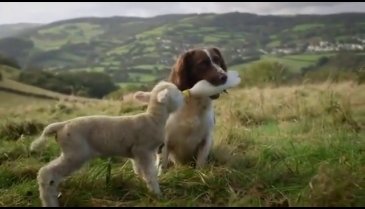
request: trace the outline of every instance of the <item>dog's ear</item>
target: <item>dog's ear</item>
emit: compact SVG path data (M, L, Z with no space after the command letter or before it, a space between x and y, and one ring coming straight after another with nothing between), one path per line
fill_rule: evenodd
M151 94L150 92L138 91L135 94L134 92L133 98L134 100L144 103L148 103L150 99Z
M160 103L165 103L167 99L167 97L168 89L165 89L163 90L159 92L158 91L157 97L157 101Z
M191 65L192 53L193 55L194 51L188 51L181 55L180 55L173 68L169 78L169 81L175 84L179 89L180 91L185 90L191 87L190 85L189 72Z
M223 57L222 54L218 48L214 47L211 49L218 54L220 58L220 65L221 65L220 67L225 71L227 71L227 67Z

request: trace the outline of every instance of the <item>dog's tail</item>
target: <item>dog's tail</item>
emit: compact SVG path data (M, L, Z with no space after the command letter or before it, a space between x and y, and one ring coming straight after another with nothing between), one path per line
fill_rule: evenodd
M41 136L31 143L30 150L31 151L35 151L37 150L45 144L47 140L46 136L48 136L55 133L60 129L64 127L67 123L67 121L63 122L61 122L53 123L49 125L45 128L44 129L41 135Z

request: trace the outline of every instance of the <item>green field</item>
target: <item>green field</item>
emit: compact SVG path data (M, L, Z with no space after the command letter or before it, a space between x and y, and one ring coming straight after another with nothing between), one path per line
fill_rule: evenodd
M0 66L0 71L3 77L0 81L0 100L3 105L8 105L8 107L20 105L24 103L25 105L36 103L39 101L41 103L57 100L77 100L85 102L90 101L97 101L94 99L86 98L75 96L71 96L59 93L44 89L34 86L22 83L15 80L18 76L19 70L14 69L8 67ZM19 99L19 104L16 103L18 97Z
M220 38L215 36L205 36L204 38L204 42L207 43L215 43L220 41Z
M38 48L45 50L58 49L63 45L67 43L71 44L78 43L87 43L93 38L103 33L103 31L99 25L92 24L88 23L77 23L73 24L66 24L41 30L37 32L43 37L41 38L34 38L32 39L35 43Z
M137 77L138 78L138 82L136 83L140 82L144 83L145 82L149 82L154 80L155 78L155 76L150 74L133 73L129 73L129 75L134 81Z
M54 98L58 98L62 96L62 94L61 94L46 90L36 87L28 85L15 81L8 79L2 79L4 80L0 81L0 87L16 90L27 93L31 93L41 95L45 95Z
M304 24L296 25L292 30L296 32L306 31L310 29L312 29L324 27L324 25L322 24L312 23L314 24Z
M112 164L110 184L106 186L107 159L103 158L91 161L60 184L61 197L60 201L61 206L259 206L360 206L365 204L364 192L365 138L365 86L351 83L341 83L272 88L235 89L215 102L216 118L216 127L214 133L214 146L207 165L201 169L194 169L188 166L180 166L172 167L158 178L164 198L158 199L148 192L144 182L134 175L130 161L116 157L112 159ZM28 100L0 93L0 97L10 98L0 102L0 206L22 206L27 207L40 206L36 178L38 170L48 162L59 155L59 149L54 139L49 141L49 147L38 153L29 153L28 146L40 133L41 129L31 129L27 128L84 115L101 114L111 115L132 114L143 111L145 108L129 102L113 101L103 101L87 103L75 102L45 102Z
M336 55L333 53L324 53L320 54L307 54L293 55L275 56L269 55L261 56L263 57L259 60L243 64L236 65L229 67L231 71L232 70L242 70L246 67L248 67L252 64L258 62L262 60L275 61L280 63L283 64L288 67L290 71L294 72L298 72L301 68L309 66L314 64L318 61L317 60L324 56L328 56L328 57Z
M104 72L104 67L92 67L88 68L79 68L73 69L70 71L77 72L84 72L82 71L87 72Z
M132 68L142 69L149 70L154 70L156 68L160 69L167 68L169 67L160 64L156 64L154 65L141 65L133 66Z
M3 44L0 39L0 52L7 52L9 48L17 48L10 54L24 66L29 64L51 70L63 69L67 70L99 67L103 66L105 71L109 67L116 69L120 65L126 68L133 66L161 63L166 63L170 66L176 57L184 51L191 48L206 47L218 47L229 61L234 58L233 51L240 49L239 56L248 57L258 49L262 49L266 51L279 47L301 48L307 43L315 43L321 40L332 42L340 40L350 42L357 38L363 38L362 26L365 18L364 14L343 14L316 16L308 15L300 16L258 16L250 14L233 13L231 14L206 14L172 15L152 17L139 19L122 17L98 18L80 18L44 25L19 35L19 39L9 45L6 40ZM286 63L295 71L308 64L304 61L283 59L274 57L280 61Z
M276 47L280 46L281 42L282 41L276 40L275 40L271 42L266 46L271 47Z
M52 104L52 103L53 102L48 99L42 99L29 96L25 96L7 92L3 91L0 90L0 99L1 103L0 112L5 112L9 110L10 109L14 109L19 108L23 109L27 107L32 106Z
M3 77L7 78L11 78L14 79L18 77L20 72L20 70L15 69L11 67L4 65L0 65L0 73L1 73Z
M153 29L149 30L137 35L137 38L140 39L148 38L152 37L161 36L165 30L166 31L168 28L168 26L160 26L162 27L157 27Z
M351 42L357 38L364 39L365 14L299 15L294 16L256 15L236 12L221 14L199 14L171 15L141 18L119 17L98 18L90 17L43 25L10 38L0 40L0 60L4 64L14 58L21 66L19 70L0 65L1 80L0 85L0 207L30 207L41 206L37 182L37 174L40 168L61 154L55 137L50 137L46 148L39 152L30 153L29 144L39 136L46 125L80 116L95 115L130 115L143 112L147 107L133 101L133 92L157 82L156 78L167 77L178 56L190 49L202 47L217 47L221 50L229 70L239 71L249 82L244 83L213 101L215 114L214 142L206 167L196 169L188 165L173 166L158 177L163 196L159 199L149 192L143 180L135 175L130 161L117 156L92 160L62 182L59 189L62 195L59 199L62 207L109 206L118 207L133 206L188 207L192 206L223 207L235 206L250 207L335 207L365 207L365 77L362 71L354 71L363 66L363 57L359 56L346 60L351 53L307 53L291 55L262 55L259 51L270 51L274 48L299 48L322 41L334 42L339 41ZM20 71L42 69L52 72L86 71L107 72L120 88L113 92L105 93L103 99L92 99L66 95L17 82ZM76 85L63 81L76 89L75 94L89 95L89 88L96 92L102 89L98 78L84 76L86 81ZM299 73L304 68L315 64L324 56L337 56L322 65L308 68L304 76ZM286 72L281 66L266 62L251 69L260 71L241 72L262 61L273 61L285 65L290 72ZM62 80L43 75L32 80L52 82ZM243 63L237 60L261 55L260 60ZM66 88L43 85L61 91ZM108 173L109 161L112 169Z

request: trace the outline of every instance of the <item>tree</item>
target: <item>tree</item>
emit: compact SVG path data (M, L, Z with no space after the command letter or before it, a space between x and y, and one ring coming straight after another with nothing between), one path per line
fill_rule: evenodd
M0 40L0 50L5 56L10 57L16 59L18 59L18 61L24 61L26 57L27 57L29 52L34 46L33 42L30 40L23 39L19 38L14 38L10 37L12 38L4 38Z
M316 66L322 66L326 64L327 62L328 64L329 58L325 56L324 56L320 58L317 62Z
M20 67L17 61L14 59L0 55L0 65L6 65L14 68L19 69Z
M54 74L50 72L40 71L22 71L19 76L18 80L28 84L37 86L54 91L66 94L75 94L79 96L86 96L100 98L117 89L118 88L113 82L109 75L99 72L66 72L58 74Z
M283 84L288 81L291 74L287 67L277 62L267 61L261 61L251 65L249 68L244 70L242 74L242 85L247 86L258 86L270 84L273 84L277 86Z

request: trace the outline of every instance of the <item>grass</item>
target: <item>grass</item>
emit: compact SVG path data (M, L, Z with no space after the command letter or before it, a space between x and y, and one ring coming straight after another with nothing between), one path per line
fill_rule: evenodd
M7 79L2 79L4 80L0 81L0 87L16 90L27 93L32 93L41 95L45 95L51 97L57 98L63 96L65 96L64 95L50 91L33 86L32 86L18 82L13 80Z
M291 71L296 72L300 70L302 68L308 66L312 64L315 64L315 61L312 60L312 61L305 60L291 59L287 57L280 57L268 56L263 59L274 61L276 61L283 64L288 67ZM319 57L318 58L319 60Z
M204 36L204 38L203 42L206 43L215 43L220 41L221 39L220 38L215 36L207 35L208 36Z
M242 64L235 65L230 67L230 70L236 70L240 71L244 69L246 67L257 62L264 60L275 61L280 63L283 64L288 67L290 71L294 72L298 72L301 68L311 65L315 64L321 57L326 56L333 56L336 54L332 53L321 53L319 54L305 54L293 55L275 56L269 55L261 56L263 57L259 60Z
M135 36L139 39L149 38L153 37L162 36L165 31L170 27L165 25L164 26L156 27L150 30L148 30L144 32L137 35Z
M214 35L216 37L218 37L222 39L230 39L230 37L236 35L234 33L220 32L215 32Z
M116 84L122 88L126 87L130 85L138 85L141 83L139 82L121 82Z
M120 46L122 47L118 47L113 49L107 53L108 57L110 55L118 54L116 55L121 55L125 54L129 52L130 48L129 48L125 46Z
M152 46L151 46L144 48L143 52L146 53L154 53L156 51L156 47Z
M59 49L59 48L67 43L67 41L66 39L52 40L41 39L34 37L31 38L31 39L34 43L35 46L39 49L47 51L48 50L54 50Z
M216 32L217 30L217 28L213 27L200 27L199 30L200 31L203 33Z
M20 70L13 68L9 66L4 65L0 65L0 72L4 78L9 78L14 79L18 77L20 73Z
M240 64L229 67L229 70L236 71L240 71L244 70L247 66L253 63L254 62L252 62L248 63Z
M279 47L281 43L281 41L279 40L275 40L271 42L266 46L271 47Z
M332 53L323 53L319 54L307 54L293 55L281 56L283 57L267 56L263 58L274 61L276 61L285 65L291 70L294 72L298 72L301 68L311 65L315 64L321 57L326 56L333 56L336 54Z
M316 28L324 27L324 25L322 24L314 23L312 24L304 24L296 25L295 28L294 26L292 30L296 32L300 32L305 31Z
M27 96L17 95L12 93L1 91L0 92L0 100L2 101L0 107L0 112L1 110L5 111L9 109L10 108L14 108L18 107L23 108L25 107L25 104L30 106L34 106L38 104L48 104L51 102L47 99L41 99ZM7 102L2 102L5 101Z
M285 56L285 58L295 60L306 61L310 61L314 62L318 60L320 57L327 56L333 56L336 54L334 53L325 53L315 54L307 53L309 54L292 55Z
M361 206L365 204L364 180L365 151L365 86L352 83L326 84L290 86L292 87L235 89L215 101L216 119L213 151L209 158L209 164L202 169L196 170L187 166L175 166L159 177L160 184L164 197L160 200L153 197L147 190L143 182L134 175L130 162L116 157L112 159L111 181L109 187L105 183L107 159L95 159L61 183L60 190L63 194L60 200L62 206ZM26 132L28 125L40 123L44 125L48 123L83 115L100 114L114 115L125 114L132 114L143 111L145 107L129 102L98 101L89 103L60 101L61 102L25 104L19 101L18 108L0 109L0 132L6 134L0 138L0 206L39 206L38 190L35 178L39 168L60 154L54 140L50 140L48 148L39 153L29 153L27 148L31 142L40 133ZM7 136L15 131L8 132L9 127L15 127L11 130L26 130L20 138L10 140ZM0 107L12 104L11 100L1 100Z
M336 41L342 41L348 39L352 37L351 35L340 35L342 36L337 36L335 37Z
M156 64L152 65L139 65L131 67L131 68L142 69L149 70L153 70L157 67L159 69L167 68L169 67L159 64Z
M74 72L84 72L82 71L89 72L104 72L105 68L104 70L104 67L90 67L88 68L76 68L71 70Z
M134 73L128 73L128 74L133 80L137 78L139 78L139 82L147 82L152 81L156 78L155 76L150 74Z
M10 79L9 78L17 77L18 72L14 69L0 68L0 70L5 70L5 74L3 78L0 82L0 118L6 119L8 117L13 117L14 115L8 113L9 107L15 111L13 112L22 111L26 112L29 111L34 111L34 107L37 111L35 112L43 110L43 105L53 104L57 101L69 101L76 102L76 101L84 103L89 102L95 102L99 100L93 99L66 95L23 83ZM20 114L19 117L25 117L25 115ZM40 106L39 110L37 106Z
M73 43L82 43L89 42L93 38L103 33L103 31L99 25L87 23L74 23L70 24L65 24L40 30L38 33L42 35L42 39L34 38L31 39L35 42L35 46L41 49L46 50L57 49L68 42Z

